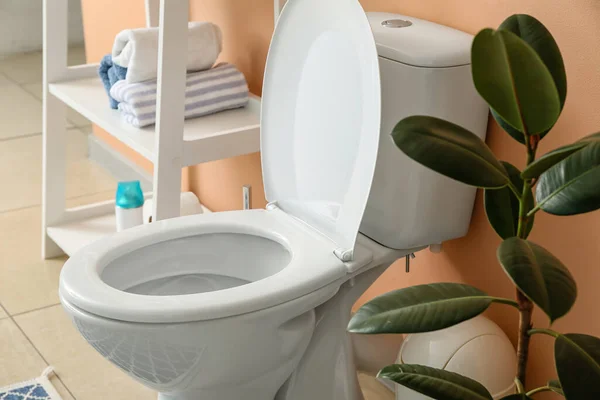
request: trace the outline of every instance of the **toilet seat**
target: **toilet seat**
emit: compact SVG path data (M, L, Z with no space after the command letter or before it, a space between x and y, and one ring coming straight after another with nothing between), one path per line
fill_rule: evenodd
M247 313L267 308L300 297L325 286L347 275L356 263L344 264L333 253L334 246L329 240L301 222L294 219L279 209L235 211L197 215L166 220L127 230L119 234L104 238L90 245L70 258L61 275L60 294L62 300L89 313L108 318L134 322L165 323L197 321L220 318ZM272 240L283 246L290 255L289 261L280 271L253 282L227 289L202 293L166 296L132 294L114 287L102 280L103 270L115 260L138 249L144 249L170 240L195 236L202 240L202 236L217 233L235 233L260 237ZM365 248L361 253L360 263L365 266L371 256ZM244 264L237 264L242 271ZM203 272L200 264L198 271Z
M266 199L288 213L302 220L332 240L337 245L337 252L343 259L351 259L355 243L370 191L378 155L381 121L381 87L378 55L370 24L359 2L355 0L295 0L287 2L277 23L269 51L264 76L261 116L261 159Z

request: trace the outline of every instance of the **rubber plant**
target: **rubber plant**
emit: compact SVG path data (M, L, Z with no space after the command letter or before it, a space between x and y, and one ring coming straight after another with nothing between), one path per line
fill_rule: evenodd
M513 15L504 21L498 29L483 29L474 39L471 52L473 81L478 92L489 105L493 117L511 137L522 144L526 155L526 166L522 171L508 162L499 160L478 136L448 121L426 116L411 116L400 121L391 134L398 148L415 161L448 177L483 189L485 210L491 226L503 240L497 250L498 262L516 287L516 300L495 297L467 284L439 283L406 288L379 296L360 308L350 321L349 332L367 334L428 332L449 327L479 315L494 303L517 308L520 316L517 355L516 393L504 399L529 399L539 392L552 391L570 400L600 399L600 339L586 334L574 333L563 334L547 328L532 328L532 313L536 305L549 318L549 325L569 312L577 297L576 283L566 266L548 250L527 239L534 225L534 216L540 211L562 216L586 213L600 208L600 132L549 152L536 159L538 145L554 126L564 106L567 92L566 76L562 57L554 38L542 23L529 15ZM437 400L491 400L492 396L481 383L454 373L419 365L391 365L382 369L379 375ZM558 377L542 387L525 390L529 342L538 333L554 337L554 358Z

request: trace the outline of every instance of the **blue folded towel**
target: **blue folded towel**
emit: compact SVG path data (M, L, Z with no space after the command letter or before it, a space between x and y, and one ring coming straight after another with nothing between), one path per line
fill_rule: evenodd
M101 61L98 69L98 73L101 79L109 99L111 109L117 109L119 104L110 94L110 90L115 83L126 78L127 68L119 66L113 63L111 53L103 57Z

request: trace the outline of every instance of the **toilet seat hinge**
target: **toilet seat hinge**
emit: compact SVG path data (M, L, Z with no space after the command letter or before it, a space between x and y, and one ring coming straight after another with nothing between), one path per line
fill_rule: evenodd
M343 249L339 248L335 250L334 251L334 255L339 258L342 262L349 262L353 260L353 250L351 249Z
M269 210L274 210L279 208L277 202L278 201L272 201L274 202L270 202L266 205L265 209L271 211Z

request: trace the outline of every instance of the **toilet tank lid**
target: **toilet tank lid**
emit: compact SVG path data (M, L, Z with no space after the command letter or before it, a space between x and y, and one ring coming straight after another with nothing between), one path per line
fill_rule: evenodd
M470 52L473 36L464 32L428 21L412 17L390 13L372 12L367 13L376 43L378 53L382 57L413 66L434 68L445 67L451 67L470 64Z

